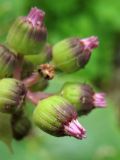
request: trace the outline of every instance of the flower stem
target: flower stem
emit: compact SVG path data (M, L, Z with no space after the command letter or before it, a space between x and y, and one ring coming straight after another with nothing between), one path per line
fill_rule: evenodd
M54 94L49 93L39 92L33 92L29 90L28 90L27 94L27 98L34 104L37 105L39 101L53 95Z
M21 78L22 67L23 61L23 57L19 55L17 57L15 68L13 72L13 77L16 79L20 80Z
M24 85L28 88L32 86L38 82L40 78L41 78L39 73L38 72L34 72L33 74L32 72L32 75L22 81Z

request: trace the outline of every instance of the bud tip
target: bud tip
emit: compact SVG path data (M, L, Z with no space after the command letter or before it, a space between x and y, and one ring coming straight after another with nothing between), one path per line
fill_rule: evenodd
M98 47L99 43L98 37L94 36L90 36L92 37L85 38L80 40L80 42L82 42L85 48L85 50L87 50L92 51L93 49Z
M105 93L95 93L93 97L94 99L94 106L97 107L103 107L104 108L106 106Z
M36 7L35 7L31 9L27 17L27 18L31 23L32 21L33 26L37 25L43 22L44 16L45 16L45 12L44 12Z
M81 139L86 138L86 133L85 135L86 131L78 121L79 120L74 120L74 119L70 122L69 123L69 124L64 126L64 130L67 135L72 136L78 139Z

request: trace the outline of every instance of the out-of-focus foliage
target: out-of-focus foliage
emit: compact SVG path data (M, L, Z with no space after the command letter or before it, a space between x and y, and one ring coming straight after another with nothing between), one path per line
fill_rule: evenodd
M46 23L48 30L48 41L53 44L57 42L62 39L73 36L78 36L82 38L94 35L98 36L100 41L100 46L93 53L90 61L84 70L69 75L59 74L51 83L51 87L48 88L47 91L54 91L59 90L62 84L66 81L80 81L85 82L90 81L98 86L102 83L104 86L104 88L108 86L113 70L113 62L114 56L118 53L114 53L115 49L116 39L120 39L120 0L59 0L61 1L53 0L0 0L0 41L5 42L7 32L10 26L14 20L18 15L24 15L28 12L30 8L36 6L42 9L46 12ZM117 130L115 119L115 115L114 111L110 108L102 111L94 111L87 117L80 118L80 122L85 126L87 130L88 138L82 141L78 141L72 138L55 138L45 134L41 134L40 130L39 133L40 138L35 138L34 134L28 138L18 143L14 141L13 146L15 154L11 156L6 150L5 146L0 142L0 160L11 160L19 160L23 159L28 160L36 160L40 159L51 160L59 160L63 159L68 160L80 160L78 159L87 160L120 160L120 134Z

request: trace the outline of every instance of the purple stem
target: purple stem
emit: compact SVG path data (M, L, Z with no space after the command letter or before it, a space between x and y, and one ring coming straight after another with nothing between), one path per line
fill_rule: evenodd
M27 78L22 81L24 85L28 88L35 84L39 81L40 77L40 74L38 72L34 72L34 74L33 72L31 76Z
M15 68L13 72L13 78L20 80L21 80L22 64L23 64L23 57L19 56L18 55L16 62Z
M47 98L50 96L54 95L53 94L41 92L33 92L29 90L28 91L27 93L27 97L33 104L37 105L40 100Z

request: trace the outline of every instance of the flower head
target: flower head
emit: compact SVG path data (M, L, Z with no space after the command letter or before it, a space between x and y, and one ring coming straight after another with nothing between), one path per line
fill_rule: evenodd
M83 39L77 38L69 38L59 42L53 46L53 63L55 64L56 68L60 69L61 71L68 72L73 72L78 70L84 67L88 62L90 58L92 52L94 48L98 47L98 38L94 36Z
M52 135L60 137L61 136L66 136L64 135L72 136L79 139L83 139L85 136L85 130L78 121L77 118L77 113L74 108L67 100L60 96L52 96L40 101L38 105L34 111L33 115L33 119L36 125L44 131Z
M8 45L18 53L24 55L29 55L36 54L40 53L40 51L43 47L46 41L47 37L47 30L44 24L44 17L45 13L41 10L40 10L35 7L33 8L32 8L27 16L23 17L19 17L10 29L10 30L7 37L7 41Z
M61 90L60 95L67 99L68 100L69 100L71 104L73 104L79 113L79 115L83 115L87 114L95 108L104 108L106 105L105 94L103 93L96 93L92 88L92 87L86 84L76 83L65 83L62 89Z

